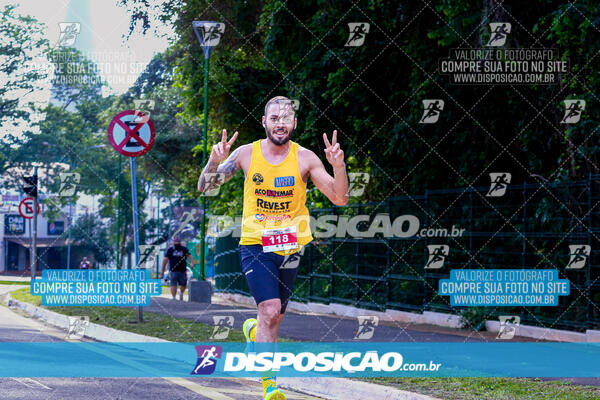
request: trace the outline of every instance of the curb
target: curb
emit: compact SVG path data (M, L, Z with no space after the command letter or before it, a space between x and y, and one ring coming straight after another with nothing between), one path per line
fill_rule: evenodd
M587 329L585 333L568 331L556 329L524 325L515 326L515 335L517 336L561 342L600 342L600 331ZM486 321L486 330L492 332L499 332L500 328L500 321Z
M107 342L170 342L163 339L153 337L119 330L90 322L88 327L86 328L84 336L98 341ZM44 321L51 325L69 331L69 320L68 316L61 314L24 302L19 301L11 298L10 294L6 294L6 302L8 306L20 309L31 315L33 317Z
M389 321L420 324L428 324L442 327L461 328L460 316L436 312L425 311L421 314L394 310L388 310L380 312L334 303L327 304L315 303L305 303L290 301L288 305L288 310L297 312L332 316L353 317L364 315L378 316L381 321ZM588 329L585 333L526 325L515 326L516 330L515 336L544 340L562 342L600 342L600 330L592 330ZM254 299L249 296L224 292L217 292L212 296L225 302L256 306ZM487 320L485 323L486 331L496 333L500 331L500 322L495 320Z
M330 400L367 399L396 400L441 400L430 396L400 390L390 386L386 386L343 378L278 378L278 383L280 387ZM165 343L170 341L149 336L118 330L91 322L85 331L85 337L104 342L128 342L130 346L132 342L161 342ZM52 325L65 330L69 330L69 320L68 316L38 307L29 303L19 301L11 298L10 294L5 294L5 303L10 307L21 309L33 317L44 321ZM255 381L255 378L237 378Z

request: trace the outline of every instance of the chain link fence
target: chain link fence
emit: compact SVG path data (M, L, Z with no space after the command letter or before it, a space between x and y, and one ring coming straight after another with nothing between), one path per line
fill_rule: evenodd
M293 300L305 302L338 303L382 311L388 309L416 312L431 311L459 314L465 307L451 307L447 296L438 296L438 280L448 278L450 269L557 269L561 278L571 281L570 295L561 297L557 307L487 307L480 309L489 320L501 315L520 315L522 323L558 329L584 330L600 328L600 270L597 252L600 247L600 175L590 175L587 180L558 183L544 183L509 185L503 196L488 197L489 187L473 187L444 190L427 190L424 195L395 197L383 201L312 210L311 214L318 222L314 241L306 247L301 263ZM238 238L228 234L217 239L215 252L216 290L249 295L249 290L239 267ZM589 245L591 250L582 268L568 269L571 245ZM429 245L448 245L448 252L440 269L424 268L430 257Z

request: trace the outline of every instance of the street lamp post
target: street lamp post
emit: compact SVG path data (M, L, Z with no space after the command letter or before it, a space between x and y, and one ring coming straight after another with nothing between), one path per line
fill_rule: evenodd
M211 21L193 21L192 25L196 35L204 52L205 58L204 95L204 112L203 135L203 148L202 165L206 165L207 141L208 117L208 82L209 60L213 47L218 44L226 26L222 23ZM202 192L201 197L202 210L201 229L201 245L200 264L199 271L194 267L194 274L196 278L205 279L204 275L205 253L205 226L206 204L206 195Z

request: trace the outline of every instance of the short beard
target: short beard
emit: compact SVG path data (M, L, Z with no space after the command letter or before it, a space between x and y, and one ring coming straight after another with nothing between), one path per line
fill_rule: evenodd
M293 127L284 138L278 138L270 131L265 127L266 135L267 133L267 138L274 144L278 146L282 146L286 144L290 140L292 135L294 131Z

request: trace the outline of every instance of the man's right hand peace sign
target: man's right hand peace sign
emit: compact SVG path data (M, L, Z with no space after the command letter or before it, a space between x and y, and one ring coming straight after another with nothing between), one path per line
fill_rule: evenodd
M231 139L227 142L227 133L224 128L222 132L222 137L221 141L214 145L213 145L211 153L210 158L213 162L220 163L227 159L231 147L238 135L238 132L236 131Z

